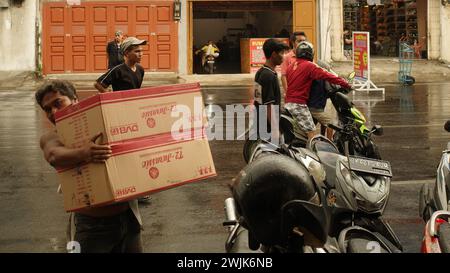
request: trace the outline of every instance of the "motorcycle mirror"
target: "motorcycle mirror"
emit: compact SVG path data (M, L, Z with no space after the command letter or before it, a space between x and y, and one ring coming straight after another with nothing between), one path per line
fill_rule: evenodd
M351 82L354 80L356 74L354 71L352 72L348 75L348 79L350 83Z
M375 125L372 129L372 133L375 135L379 136L383 135L384 131L382 127L383 126L377 125Z
M450 132L450 120L449 120L445 123L444 128L447 132Z

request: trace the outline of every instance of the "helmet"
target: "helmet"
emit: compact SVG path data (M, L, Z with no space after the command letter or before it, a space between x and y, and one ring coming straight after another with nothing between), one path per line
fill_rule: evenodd
M296 57L299 58L306 59L312 61L314 58L314 52L313 45L310 43L305 41L301 41L303 42L300 42L296 49Z
M268 246L272 246L282 243L284 239L284 235L282 231L283 219L283 208L288 202L296 200L310 201L317 197L316 188L312 179L305 167L289 157L278 154L271 154L257 159L245 167L236 178L232 187L233 196L237 205L237 211L243 218L241 222L247 228L257 242ZM302 221L307 221L305 216Z

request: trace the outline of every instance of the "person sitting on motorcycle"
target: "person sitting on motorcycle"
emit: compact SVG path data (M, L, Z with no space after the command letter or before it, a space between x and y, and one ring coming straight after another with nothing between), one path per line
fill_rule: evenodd
M202 66L204 66L205 65L206 59L208 56L212 56L216 59L219 55L220 50L219 49L213 42L214 41L209 40L207 44L200 49L195 52L195 54L198 54L199 52L203 52L202 57Z
M316 135L316 128L312 117L307 105L309 101L312 84L314 80L325 80L331 83L350 89L351 85L344 79L336 76L319 67L318 65L313 62L314 56L314 51L313 46L310 42L303 41L297 46L296 53L297 60L289 66L286 72L288 87L285 100L285 107L296 120L303 131L307 133L309 140Z
M333 121L330 113L326 112L325 109L327 102L330 85L324 80L314 80L312 84L308 103L307 104L312 117L316 121L324 128L325 126L325 135L328 139L332 140L333 134L333 129L326 127ZM327 64L319 61L319 66L330 72L330 66Z

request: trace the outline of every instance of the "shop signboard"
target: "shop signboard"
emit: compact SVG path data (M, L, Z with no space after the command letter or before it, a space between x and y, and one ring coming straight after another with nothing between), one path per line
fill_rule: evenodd
M249 61L250 69L249 73L256 73L263 65L266 61L263 50L263 46L264 42L269 38L252 38L248 40ZM277 38L287 44L289 44L289 39L287 38ZM279 74L280 72L280 67L278 66L276 70ZM243 69L244 72L247 69ZM245 42L244 45L246 44ZM246 65L245 63L244 66Z
M353 32L353 65L355 74L355 78L352 84L355 89L353 93L355 94L355 91L382 91L384 101L385 88L379 88L371 81L370 76L370 32Z
M353 32L353 60L354 70L356 74L356 78L367 81L370 80L370 36L369 32Z

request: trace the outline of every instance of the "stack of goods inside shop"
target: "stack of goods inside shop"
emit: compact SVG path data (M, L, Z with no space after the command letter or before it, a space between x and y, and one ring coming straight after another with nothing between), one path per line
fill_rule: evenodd
M371 55L391 57L398 56L399 43L408 43L409 45L418 47L419 43L424 44L423 40L419 38L419 25L417 5L416 0L366 0L362 1L352 0L344 0L344 28L348 28L350 32L355 31L366 31L370 32L371 44ZM423 22L427 22L425 18L421 18ZM426 36L425 32L422 36Z

